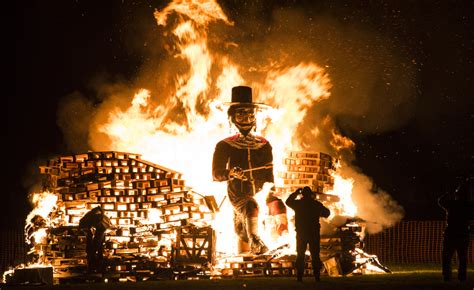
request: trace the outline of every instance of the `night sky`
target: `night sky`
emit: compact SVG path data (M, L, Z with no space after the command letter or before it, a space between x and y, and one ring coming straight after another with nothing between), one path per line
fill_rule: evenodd
M276 11L297 10L310 23L324 18L334 25L348 29L363 27L389 40L385 45L403 60L399 63L410 67L413 90L410 97L412 107L400 124L381 130L362 130L353 125L357 121L342 114L335 118L341 132L356 142L354 163L381 188L385 190L405 208L405 219L442 219L444 214L436 205L437 196L454 188L457 182L456 176L473 174L474 154L474 113L473 58L474 4L468 1L219 1L228 16L244 29L246 21L259 19L270 26ZM7 187L3 192L2 227L13 225L24 219L29 210L26 196L40 161L52 156L70 153L57 122L58 106L64 96L77 92L90 96L94 95L94 82L97 78L131 83L142 65L153 60L138 43L158 43L161 36L152 28L145 31L143 27L156 27L153 13L156 8L162 8L167 4L157 1L78 1L17 1L15 15L10 25L15 27L15 58L5 56L15 70L15 91L8 95L7 131L4 167ZM349 41L342 44L341 54L361 54L366 53ZM336 92L346 85L340 75L332 82ZM323 60L341 69L339 56L335 55ZM315 50L325 46L319 43Z

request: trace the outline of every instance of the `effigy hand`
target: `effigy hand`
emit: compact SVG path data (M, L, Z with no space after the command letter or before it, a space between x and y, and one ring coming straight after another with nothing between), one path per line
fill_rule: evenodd
M245 176L243 171L242 168L238 167L235 167L231 169L229 173L229 179L236 179L245 180Z

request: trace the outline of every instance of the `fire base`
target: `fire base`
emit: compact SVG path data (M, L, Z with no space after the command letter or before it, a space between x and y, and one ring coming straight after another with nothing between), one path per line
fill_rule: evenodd
M197 194L185 185L180 173L142 159L137 153L113 152L94 152L58 157L49 161L45 166L39 166L44 177L43 186L45 190L37 199L54 196L57 200L53 209L47 217L33 216L27 229L33 247L31 252L36 255L33 261L54 266L54 283L96 281L132 281L198 278L220 278L274 276L295 276L295 256L255 256L217 257L215 246L216 235L213 229L207 226L214 216L217 206L213 198ZM286 172L278 173L286 185L277 188L277 192L286 193L303 186L311 186L322 202L330 203L339 201L337 196L326 194L333 186L334 180L330 174L335 168L336 160L327 154L306 152L292 152L289 158L285 159ZM364 268L373 257L357 260L353 252L362 247L357 232L360 227L348 227L329 237L321 238L321 258L324 265L322 275L338 276L345 275ZM78 227L79 221L87 212L99 205L111 220L113 227L105 236L104 256L99 273L87 274L86 238L83 231ZM305 275L312 275L311 262L307 260ZM33 239L33 233L46 233L40 240ZM50 283L53 278L47 278L45 283Z

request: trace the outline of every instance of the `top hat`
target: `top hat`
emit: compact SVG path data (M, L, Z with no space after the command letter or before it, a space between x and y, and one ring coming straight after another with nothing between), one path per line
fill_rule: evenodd
M237 86L232 88L232 91L231 102L229 102L223 103L232 107L251 107L266 108L270 108L270 106L262 103L259 103L253 102L252 97L252 91L251 87L245 86Z

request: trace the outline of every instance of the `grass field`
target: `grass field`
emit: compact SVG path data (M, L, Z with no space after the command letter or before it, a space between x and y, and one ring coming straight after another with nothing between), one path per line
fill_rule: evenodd
M419 265L386 265L392 270L393 274L379 274L341 277L331 277L323 276L320 282L315 283L311 277L305 277L304 283L297 283L294 277L278 277L242 278L210 280L172 280L137 282L92 283L76 284L63 284L51 286L22 286L8 287L11 289L68 289L72 290L81 289L152 289L163 290L186 289L196 290L227 289L231 290L235 289L244 290L251 289L255 290L260 289L282 290L287 289L361 289L365 290L408 289L465 289L474 290L474 267L470 265L468 273L468 280L462 283L455 279L451 282L445 282L441 280L440 265L423 264ZM456 271L453 271L453 278L456 278Z

